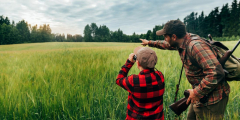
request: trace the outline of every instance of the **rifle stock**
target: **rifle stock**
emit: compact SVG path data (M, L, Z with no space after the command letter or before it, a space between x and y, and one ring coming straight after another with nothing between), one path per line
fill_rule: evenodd
M169 106L171 110L175 112L175 114L179 115L184 111L187 109L190 104L191 103L187 104L186 103L189 96L189 93L186 89L184 92L185 97L174 103ZM227 60L232 54L238 46L240 43L240 38L238 42L239 43L237 43L233 49L234 50L228 50L219 60L220 63L223 67L224 69L224 66ZM210 34L209 33L209 37L212 41L212 38ZM225 71L227 72L226 69Z
M180 115L181 113L187 109L190 104L191 103L187 104L186 103L189 96L189 91L185 90L184 93L185 97L172 104L169 106L171 110L175 112L175 114Z

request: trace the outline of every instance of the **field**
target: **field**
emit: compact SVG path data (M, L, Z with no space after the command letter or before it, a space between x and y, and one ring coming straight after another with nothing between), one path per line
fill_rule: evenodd
M18 45L4 45L0 46L0 114L0 119L15 119L19 120L32 119L44 119L63 120L67 119L90 120L123 120L126 115L127 98L128 92L116 85L115 80L120 69L127 59L129 54L132 53L135 47L141 45L138 43L86 43L82 42L78 43L61 43L53 42L51 43L17 44ZM164 108L165 119L170 120L174 119L174 113L168 107L174 100L174 95L180 72L181 66L182 65L177 51L170 51L153 48L156 52L158 57L158 62L156 68L164 73L165 79ZM224 119L239 119L240 109L240 82L229 82L231 89L230 97ZM179 92L178 99L183 98L183 90L192 88L187 81L185 75L183 75ZM128 74L138 74L139 72L135 64ZM232 49L236 41L222 42ZM240 57L240 46L233 55ZM181 115L181 119L186 119L187 111Z

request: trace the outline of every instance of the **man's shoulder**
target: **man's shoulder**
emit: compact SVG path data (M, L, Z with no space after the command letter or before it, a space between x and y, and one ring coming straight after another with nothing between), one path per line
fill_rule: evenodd
M189 43L189 47L191 48L196 45L207 44L206 41L203 40L199 35L191 33L189 33L191 40Z
M206 44L201 40L192 40L191 42L190 40L189 46L191 47L195 45L204 44Z

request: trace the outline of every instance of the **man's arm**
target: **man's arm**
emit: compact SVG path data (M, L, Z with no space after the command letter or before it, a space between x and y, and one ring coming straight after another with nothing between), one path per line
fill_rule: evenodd
M196 87L195 87L193 91L196 96L200 98L201 98L205 95L209 94L212 90L216 88L219 82L223 80L221 79L225 79L225 75L222 67L211 49L207 44L203 43L197 43L193 45L191 54L193 57L198 63L203 70L203 74L206 75L202 80L200 84Z
M129 92L133 91L133 77L132 75L127 77L127 75L129 71L133 65L135 61L133 60L133 56L134 54L133 53L129 55L129 57L126 62L122 67L116 79L116 84L117 84L121 87L128 91Z
M144 46L148 45L150 47L155 47L160 49L175 50L177 49L172 47L171 47L169 43L164 40L159 40L153 41L151 40L149 41L145 39L139 39L143 42L140 44Z

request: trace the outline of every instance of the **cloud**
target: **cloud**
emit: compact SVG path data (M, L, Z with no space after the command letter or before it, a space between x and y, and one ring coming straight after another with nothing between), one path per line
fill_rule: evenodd
M168 20L180 18L181 20L192 12L197 12L200 14L203 10L206 16L212 10L216 7L219 7L219 11L221 9L222 5L227 3L231 4L233 0L211 0L213 1L205 0L180 0L150 0L152 1L144 0L137 1L135 0L97 0L57 0L14 0L8 1L4 0L0 0L0 15L6 16L15 21L15 23L23 19L32 25L38 24L39 25L45 24L49 24L52 29L52 33L58 33L83 34L84 27L88 24L95 23L99 26L105 24L110 30L114 31L120 28L126 34L132 34L134 31L138 34L145 33L150 30L156 25L160 25L167 22Z

